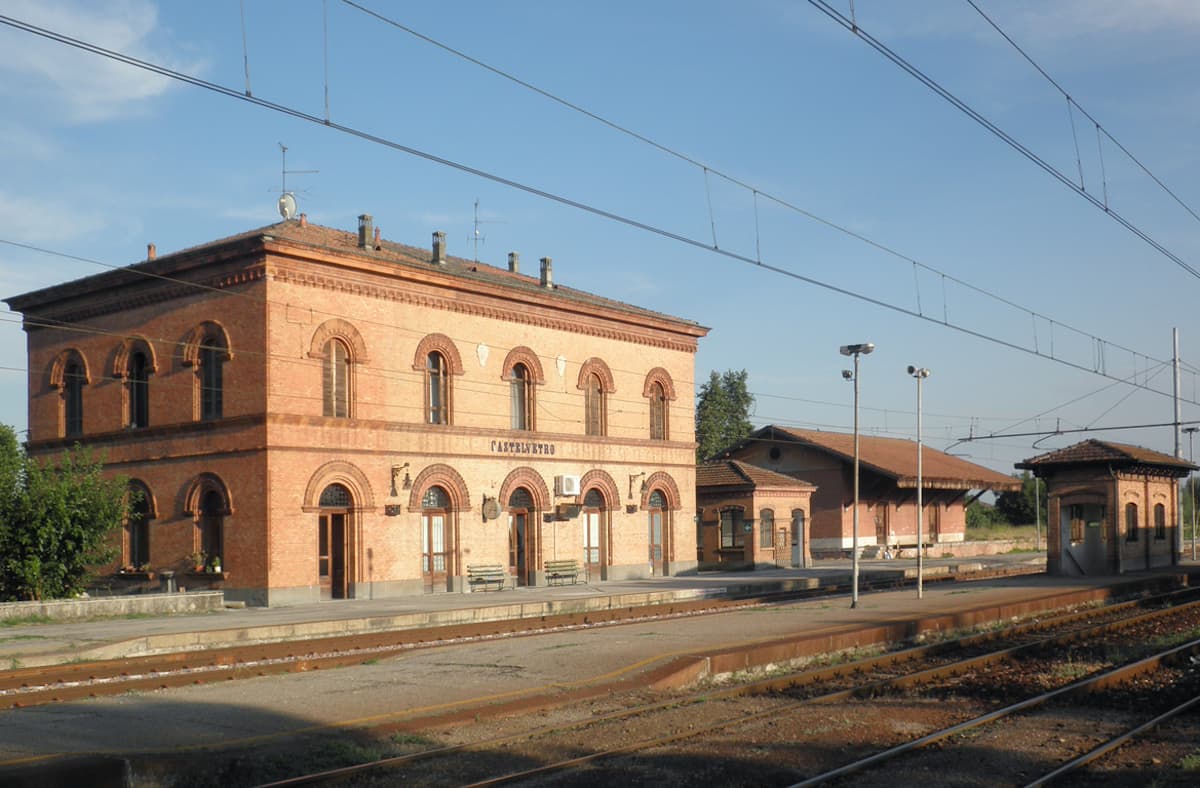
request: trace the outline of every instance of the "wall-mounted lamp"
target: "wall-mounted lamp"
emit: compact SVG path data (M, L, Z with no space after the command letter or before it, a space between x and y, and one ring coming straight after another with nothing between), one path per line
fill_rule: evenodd
M407 471L410 464L406 462L401 465L393 465L391 468L391 477L390 496L394 498L398 496L396 483L398 475L401 471L405 471L402 483L402 489L409 490L412 486L412 481L410 476Z

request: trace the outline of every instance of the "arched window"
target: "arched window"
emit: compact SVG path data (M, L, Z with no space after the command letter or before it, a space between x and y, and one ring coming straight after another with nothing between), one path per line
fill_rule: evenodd
M429 353L426 359L426 402L427 424L449 424L449 372L447 368L446 360L442 353L435 351Z
M510 380L511 428L515 430L534 430L534 402L533 398L534 388L532 384L530 370L522 363L517 363L512 368Z
M150 521L152 517L151 503L148 490L138 482L131 482L128 487L129 503L128 515L125 524L125 565L140 569L150 563Z
M1154 512L1155 539L1166 539L1165 507L1161 502L1154 506L1153 514Z
M759 520L759 548L773 548L775 536L774 531L774 512L770 509L764 509L760 511Z
M1126 534L1126 539L1129 543L1138 541L1138 509L1137 504L1130 502L1125 506Z
M83 388L87 381L86 373L82 364L77 359L73 359L66 364L64 371L62 391L64 420L64 437L75 437L83 434Z
M199 415L201 420L215 420L223 417L223 365L229 354L221 337L213 331L205 335L199 349Z
M649 401L650 419L650 440L666 440L668 436L668 401L664 386L656 381L651 384Z
M352 497L348 489L342 484L333 483L328 485L322 492L319 499L319 506L323 508L346 509L351 507Z
M350 355L348 347L339 339L329 339L323 349L323 392L324 416L336 418L348 418L350 414Z
M605 393L601 379L598 374L593 373L588 376L585 386L585 434L591 436L604 436L606 432L606 412Z
M215 559L220 559L223 566L227 566L228 562L224 560L223 537L223 522L226 505L222 496L218 491L210 489L202 495L199 522L200 550L204 553L210 566Z
M149 426L149 387L150 363L146 354L141 351L136 351L129 356L128 365L126 371L127 403L126 426L132 429L143 428Z

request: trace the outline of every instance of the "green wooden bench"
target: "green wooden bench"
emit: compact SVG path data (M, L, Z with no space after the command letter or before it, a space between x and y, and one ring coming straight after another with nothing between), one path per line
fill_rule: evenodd
M472 590L479 586L486 591L492 586L499 591L512 584L512 579L508 574L505 567L495 564L487 565L468 565L467 570L467 581Z
M544 562L547 585L564 584L568 579L573 584L577 583L580 571L578 560L571 559L567 560L552 560Z

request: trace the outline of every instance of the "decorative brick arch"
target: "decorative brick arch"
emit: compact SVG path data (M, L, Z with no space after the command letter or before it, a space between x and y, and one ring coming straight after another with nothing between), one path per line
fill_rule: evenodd
M185 492L183 509L185 514L197 517L201 514L201 506L205 493L215 490L221 498L224 506L223 511L215 513L230 517L235 511L232 498L224 481L216 474L208 472L203 472L192 478Z
M665 395L668 400L672 401L676 399L676 393L672 378L668 372L661 367L655 367L648 372L644 382L643 397L649 398L651 396L653 384L657 382L662 386Z
M425 336L418 344L414 357L413 370L423 372L426 368L428 355L432 352L437 351L445 358L451 374L458 375L465 374L461 356L455 344L451 338L441 333L434 333Z
M344 460L332 460L323 464L314 471L307 484L302 503L302 510L307 512L320 510L320 494L331 484L340 484L348 489L351 495L354 511L375 509L373 490L365 474L356 466Z
M125 338L117 348L113 356L113 361L111 374L114 379L125 379L128 373L129 361L134 353L141 351L146 355L149 362L148 373L154 374L158 372L158 365L156 355L153 346L146 337L139 335L132 335Z
M134 478L130 478L127 484L127 490L130 491L136 490L141 493L146 504L145 520L153 520L158 518L158 509L156 500L154 495L147 484L140 479Z
M529 371L533 382L537 384L544 384L544 372L539 358L530 348L523 346L518 346L510 350L504 360L502 368L502 379L509 382L512 378L512 369L518 363L524 364Z
M332 318L322 323L315 331L311 340L308 355L312 358L326 358L325 346L332 339L340 339L347 345L350 352L350 364L365 364L369 361L365 342L360 333L352 323L340 318Z
M69 348L59 353L52 363L49 376L49 383L52 388L62 390L65 385L65 369L73 361L77 362L83 371L84 383L91 383L91 375L86 359L81 352L74 348Z
M648 508L649 495L656 489L662 492L666 499L668 510L677 511L682 508L682 499L677 484L671 476L664 472L659 471L653 473L647 478L641 500L641 509Z
M583 501L588 491L593 488L599 490L605 500L606 508L611 511L617 508L620 504L620 492L615 482L607 472L597 469L593 469L582 476L580 482L580 492L579 501Z
M413 482L408 507L410 511L420 511L423 494L429 487L439 486L446 490L450 498L452 511L467 511L471 508L469 491L465 481L459 472L446 464L435 464L425 468L419 472Z
M202 322L190 330L181 342L181 360L184 366L197 366L200 361L200 349L206 337L214 337L217 341L208 343L208 347L215 347L224 351L224 361L233 360L234 355L228 334L223 325L215 321L208 320Z
M616 392L613 375L607 364L602 360L596 357L590 357L581 366L576 387L580 390L586 390L589 377L594 373L600 378L602 391L607 394Z
M513 492L518 488L523 487L529 491L534 501L535 508L539 511L549 510L551 503L550 492L542 476L532 468L526 467L518 467L509 473L502 483L498 495L498 501L502 507L506 507Z

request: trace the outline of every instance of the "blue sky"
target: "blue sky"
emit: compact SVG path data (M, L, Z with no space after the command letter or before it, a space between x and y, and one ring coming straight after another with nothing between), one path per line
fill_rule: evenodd
M472 257L473 204L479 200L481 261L503 266L508 251L519 251L529 270L542 255L555 258L555 281L701 322L712 329L695 359L698 381L714 370L746 368L757 400L754 422L850 430L852 389L841 377L840 345L871 340L878 350L862 361L862 429L881 435L915 436L915 384L904 367L925 365L925 440L1007 473L1017 460L1085 438L1086 434L955 443L967 434L1168 422L1172 400L1087 372L1094 367L1169 392L1172 327L1179 327L1183 361L1200 367L1200 325L1192 306L1200 281L1056 181L806 2L408 3L361 0L366 7L901 255L893 255L581 115L336 0L328 0L328 50L321 1L244 0L245 41L239 2L155 3L144 0L4 0L0 13L243 91L247 60L253 96L324 116L327 64L330 120L701 242L786 271L926 315L924 320L569 207L438 164L0 26L0 239L123 266L143 258L148 241L165 253L276 221L283 142L289 170L320 170L288 179L312 221L349 230L365 211L391 240L426 246L433 230L446 231L451 253ZM1200 4L1187 0L1085 0L990 2L977 3L1092 115L1193 210L1200 212L1200 50ZM1007 132L1085 187L1190 265L1200 268L1200 224L1076 112L1074 137L1065 100L963 0L855 1L858 24ZM104 270L94 265L0 243L0 294L6 297ZM26 427L24 338L16 315L0 312L0 422ZM1172 452L1170 428L1091 434ZM1081 366L1082 370L946 327L943 321ZM1200 399L1196 374L1183 375L1184 399ZM1128 353L1065 330L1064 324L1137 352ZM1010 301L1017 309L955 283L955 279ZM1183 420L1200 418L1200 407L1184 402Z

